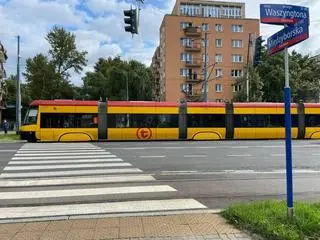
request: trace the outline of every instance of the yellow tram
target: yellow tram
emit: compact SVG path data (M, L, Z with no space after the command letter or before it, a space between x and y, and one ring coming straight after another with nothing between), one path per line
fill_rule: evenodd
M109 101L105 102L93 101L65 100L36 100L31 103L20 131L21 138L30 141L99 141L166 140L211 140L234 139L280 139L285 137L284 118L284 103L278 103L194 103L182 103L135 101ZM312 138L320 138L320 104L313 103L291 104L292 122L292 137L297 139Z

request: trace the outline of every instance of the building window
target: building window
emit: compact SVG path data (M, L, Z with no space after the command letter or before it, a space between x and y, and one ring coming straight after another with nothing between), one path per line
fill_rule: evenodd
M209 31L209 24L207 23L202 23L202 30L205 31Z
M184 15L191 16L196 16L200 15L200 6L198 5L181 4L180 7L180 13Z
M242 77L242 70L240 69L234 69L232 70L231 71L231 76L234 77Z
M232 62L243 62L243 56L240 54L233 54L232 57Z
M228 18L241 18L241 8L239 7L224 7L222 10L222 16Z
M202 13L203 17L220 17L220 7L216 6L210 6L202 5Z
M222 32L223 28L222 30L222 25L220 24L216 24L215 27L216 32Z
M242 48L243 46L243 41L241 40L232 40L232 47L235 48Z
M188 27L192 26L192 23L190 22L180 22L180 29L183 30Z
M181 53L180 56L180 60L183 61L191 61L192 59L192 58L191 54L187 53L183 52L185 53Z
M221 63L222 61L222 54L216 54L215 57L215 62L217 63Z
M224 100L222 99L216 99L216 102L224 102Z
M223 73L222 69L216 69L215 72L215 74L217 78L222 77Z
M238 92L242 90L242 85L240 84L238 85L233 85L233 92Z
M193 91L193 87L192 84L188 84L184 83L186 84L181 84L181 91L188 94L192 95Z
M182 76L186 77L188 74L188 69L186 68L181 68L180 71L180 76Z
M203 38L202 40L201 43L202 41L202 46L205 47L205 40ZM207 39L207 46L209 46L209 39Z
M220 84L216 84L215 86L216 92L222 92L222 85Z
M221 48L222 46L222 39L216 39L216 46L217 48Z
M241 25L232 25L232 32L243 32L243 26Z
M205 54L202 54L202 61L205 62ZM207 64L209 61L209 55L207 53Z
M180 46L191 46L191 39L187 38L180 38Z

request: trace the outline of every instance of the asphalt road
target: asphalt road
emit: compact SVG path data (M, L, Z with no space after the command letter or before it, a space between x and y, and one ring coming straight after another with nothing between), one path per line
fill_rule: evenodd
M57 145L50 143L37 145L29 144L0 144L0 208L9 207L18 207L80 204L117 203L127 201L163 200L192 199L210 209L218 209L226 207L231 203L267 199L285 199L286 195L284 141L229 141L209 142L205 141L195 142L115 142L93 143L92 149L85 150L89 145L79 145L79 149L73 149L78 144L63 144ZM295 199L310 201L320 200L320 141L293 141L294 185ZM92 181L109 176L146 178L150 180L125 180L108 182L103 178L100 183ZM30 186L22 186L7 185L12 179L14 183L25 184L30 183ZM112 157L116 164L110 167L106 162ZM106 173L111 169L115 170L118 175ZM110 195L109 188L118 189ZM190 205L190 209L197 209L202 207ZM111 154L103 159L103 154ZM25 195L13 195L21 192ZM62 183L71 180L76 182ZM126 172L118 172L120 168ZM52 183L45 182L49 179ZM124 192L118 191L122 188ZM43 191L50 191L43 194ZM17 152L22 147L23 149Z

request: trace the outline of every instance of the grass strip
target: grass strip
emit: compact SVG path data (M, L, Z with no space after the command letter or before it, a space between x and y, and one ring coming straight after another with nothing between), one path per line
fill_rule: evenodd
M269 201L255 202L244 204L239 204L231 206L221 214L231 223L241 229L249 230L250 232L258 234L266 239L281 240L320 240L320 203L304 203L296 202L294 206L295 215L293 219L289 220L287 217L287 209L285 201L275 201L267 200Z
M15 134L15 133L11 134L0 134L0 141L6 141L10 140L8 141L16 140L20 140L20 136Z

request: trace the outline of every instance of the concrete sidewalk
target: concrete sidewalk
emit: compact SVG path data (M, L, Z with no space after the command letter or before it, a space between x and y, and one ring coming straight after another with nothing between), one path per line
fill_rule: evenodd
M129 217L104 218L94 219L68 220L39 222L23 223L0 224L0 240L83 240L122 239L143 240L143 239L190 240L249 240L250 237L236 229L232 226L227 224L225 219L216 214L205 213L207 214L191 214L179 215L157 216Z

